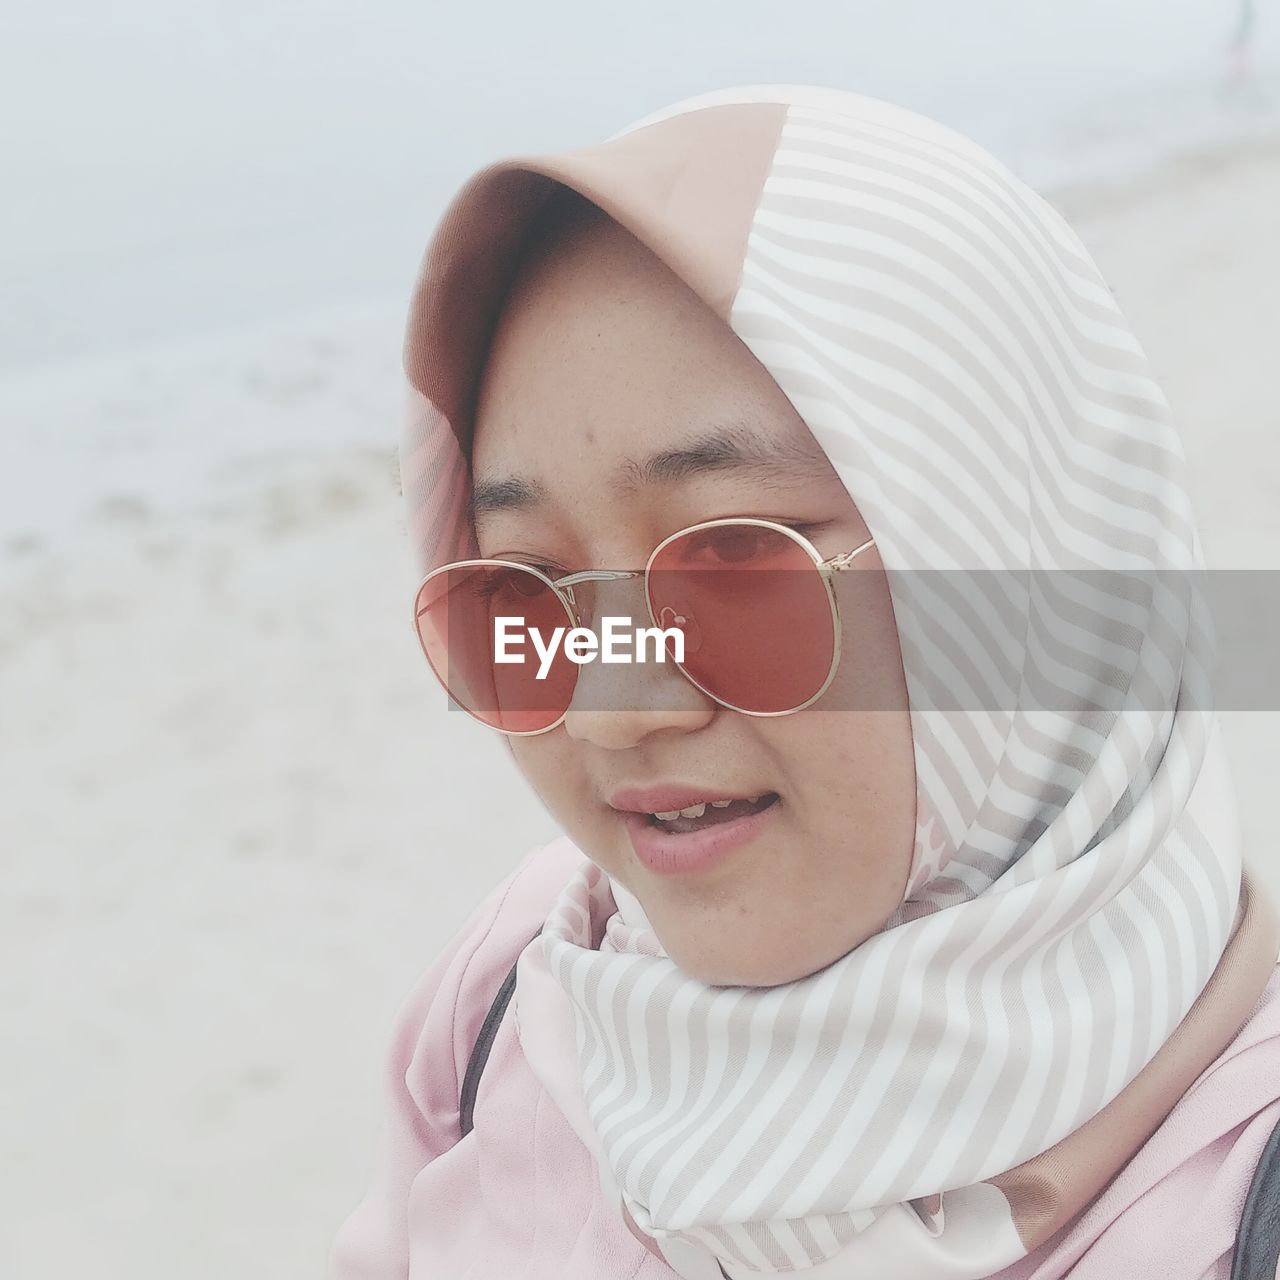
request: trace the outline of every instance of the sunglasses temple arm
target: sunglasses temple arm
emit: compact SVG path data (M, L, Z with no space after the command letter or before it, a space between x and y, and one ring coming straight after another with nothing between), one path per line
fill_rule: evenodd
M831 572L838 572L850 568L854 559L864 551L876 543L874 538L870 538L856 548L826 561L821 567Z

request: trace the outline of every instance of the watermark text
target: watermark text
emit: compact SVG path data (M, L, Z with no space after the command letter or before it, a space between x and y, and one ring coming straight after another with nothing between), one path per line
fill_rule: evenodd
M606 663L665 662L669 653L674 662L683 663L685 655L685 632L679 627L632 627L629 618L618 616L603 616L599 635L587 627L555 627L548 636L539 628L530 626L520 617L499 616L494 619L495 632L494 661L500 664L523 664L527 658L525 640L531 644L539 663L536 679L546 679L558 650L578 666L596 660ZM646 656L649 642L652 646L652 659Z

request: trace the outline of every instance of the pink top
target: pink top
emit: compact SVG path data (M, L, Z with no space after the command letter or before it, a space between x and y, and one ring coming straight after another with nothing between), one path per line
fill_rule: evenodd
M329 1280L533 1280L672 1280L676 1273L632 1236L613 1204L605 1203L593 1158L527 1064L509 1007L494 1041L477 1096L473 1131L458 1140L461 1081L485 1016L516 956L537 932L555 896L584 856L566 839L532 851L483 901L414 989L398 1020L386 1068L389 1109L370 1190L341 1228L331 1251ZM998 1280L1111 1280L1124 1275L1172 1280L1226 1280L1244 1199L1265 1143L1280 1119L1280 974L1274 974L1253 1014L1231 1045L1195 1082L1151 1139L1074 1224L999 1275Z

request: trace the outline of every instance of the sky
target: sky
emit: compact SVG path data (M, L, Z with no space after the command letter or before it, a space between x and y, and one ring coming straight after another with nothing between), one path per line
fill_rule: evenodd
M653 0L640 6L569 0L544 5L392 0L226 0L204 5L166 1L5 0L0 43L0 103L6 198L0 205L0 372L108 357L110 353L349 304L402 298L447 195L475 168L508 153L590 144L668 102L712 88L751 83L824 83L894 100L970 133L1033 181L1099 159L1126 133L1157 134L1212 114L1241 0L697 0ZM1257 0L1253 55L1262 68L1280 68L1280 0Z

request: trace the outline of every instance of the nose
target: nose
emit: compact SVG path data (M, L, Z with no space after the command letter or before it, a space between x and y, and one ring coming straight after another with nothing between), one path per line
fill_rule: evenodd
M650 735L662 731L693 732L707 724L717 712L717 704L685 677L664 649L661 661L655 659L656 646L652 638L641 645L637 629L653 627L645 602L641 579L590 583L575 588L575 593L586 607L580 610L582 625L591 627L601 642L604 617L624 619L616 626L630 637L630 662L604 662L602 655L580 666L572 700L563 724L570 738L615 751L637 746ZM645 661L636 661L637 651L642 649ZM589 599L582 601L583 590L590 591Z

